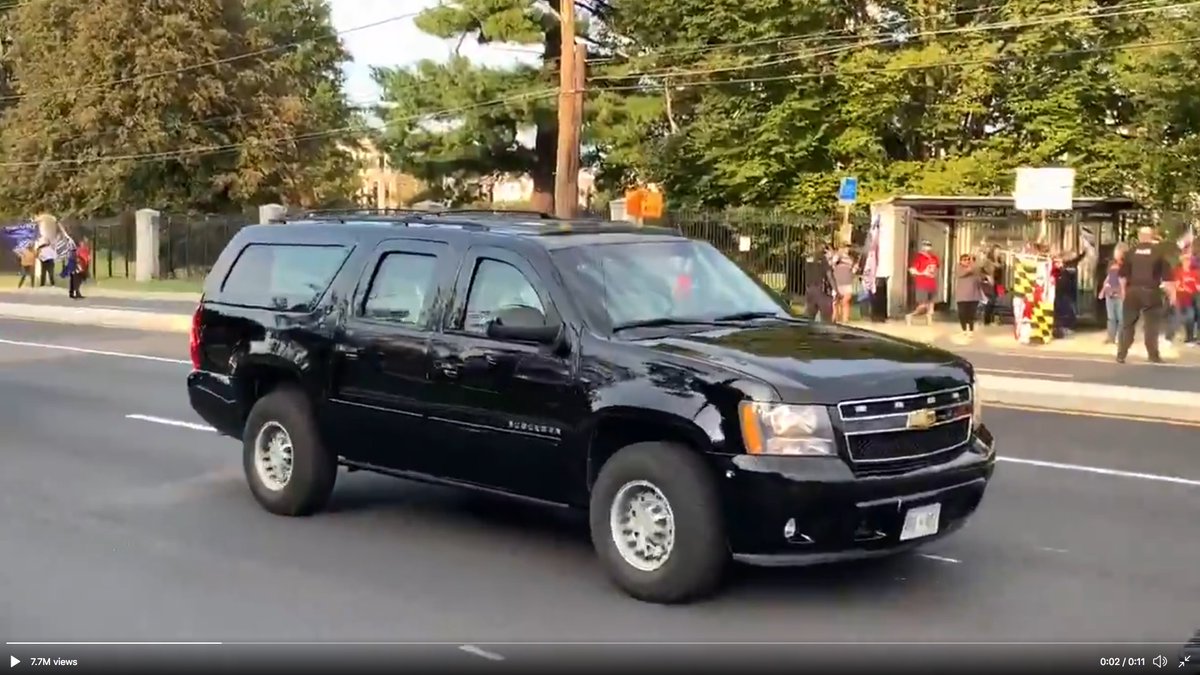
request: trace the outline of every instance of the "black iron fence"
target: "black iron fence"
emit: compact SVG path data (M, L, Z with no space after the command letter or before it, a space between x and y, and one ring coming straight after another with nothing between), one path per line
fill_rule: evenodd
M707 241L777 292L792 296L802 296L804 287L803 262L806 254L823 251L826 246L834 244L841 226L841 217L798 214L781 211L739 209L721 212L703 211L681 211L670 213L664 221L689 238ZM851 214L851 244L858 247L864 244L869 224L869 214L864 212Z
M227 244L242 227L258 222L257 210L240 213L222 214L163 214L160 218L160 251L159 276L165 279L202 279L212 267Z
M241 213L218 214L162 213L159 219L159 279L201 279L207 274L226 245L241 228L257 221L257 213L248 211ZM89 240L93 253L92 273L95 278L134 278L137 254L135 216L132 211L111 218L80 220L65 219L64 224L77 241Z

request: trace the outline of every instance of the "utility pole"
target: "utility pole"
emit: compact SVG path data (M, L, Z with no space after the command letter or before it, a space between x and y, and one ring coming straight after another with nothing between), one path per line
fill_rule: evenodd
M585 50L576 44L575 15L574 0L559 0L559 11L561 26L561 45L559 62L560 86L557 115L558 121L558 140L555 181L555 215L561 218L570 218L576 215L578 200L578 174L580 163L580 135L582 120L582 104L583 74L580 62Z

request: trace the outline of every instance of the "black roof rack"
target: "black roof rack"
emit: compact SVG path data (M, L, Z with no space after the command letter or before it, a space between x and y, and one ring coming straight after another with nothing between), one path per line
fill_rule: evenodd
M347 208L343 209L333 209L311 210L304 212L301 218L312 218L326 216L379 216L421 214L430 212L417 209L397 208Z
M528 210L491 209L477 208L464 208L425 212L430 215L437 216L473 215L507 217L522 219L535 218L541 220L557 220L556 216L540 211Z

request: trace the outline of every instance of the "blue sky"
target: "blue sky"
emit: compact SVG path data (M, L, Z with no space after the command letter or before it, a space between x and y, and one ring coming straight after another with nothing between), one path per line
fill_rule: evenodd
M373 83L370 72L372 66L404 66L426 58L444 61L453 51L456 41L445 41L421 32L409 18L344 34L342 40L355 61L346 67L348 97L353 103L360 104L372 102L378 99L378 89ZM439 0L330 0L335 27L340 32L438 5ZM506 48L482 47L469 40L462 48L462 53L476 61L490 65L509 64L519 60L536 59L536 55L527 55L528 46L510 46Z

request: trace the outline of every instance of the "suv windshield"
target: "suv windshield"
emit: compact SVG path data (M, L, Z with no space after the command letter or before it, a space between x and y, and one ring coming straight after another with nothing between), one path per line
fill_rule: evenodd
M552 256L577 298L597 298L599 302L583 302L590 317L611 329L648 322L704 322L727 318L752 318L755 314L781 316L788 314L786 307L733 262L707 243L689 240L671 240L592 245L559 249Z

